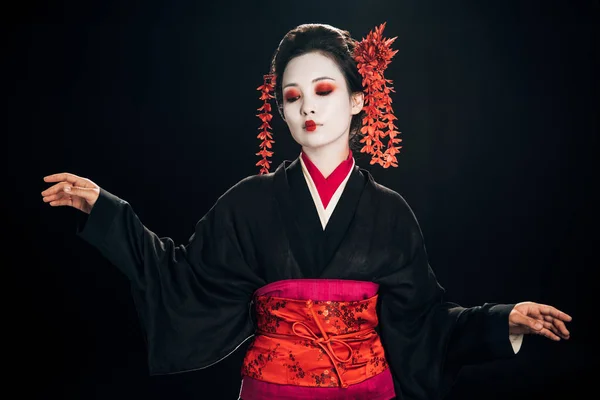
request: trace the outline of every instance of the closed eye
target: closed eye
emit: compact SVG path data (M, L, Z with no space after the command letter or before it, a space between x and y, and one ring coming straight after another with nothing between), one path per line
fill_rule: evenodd
M293 97L287 97L285 98L286 102L291 103L295 102L296 101L301 97L299 96L295 96Z
M292 103L299 99L300 97L300 91L294 88L291 88L285 92L284 97L285 101L288 102Z
M329 82L321 82L316 85L315 89L315 93L320 96L326 96L333 92L336 88L336 87L333 83Z

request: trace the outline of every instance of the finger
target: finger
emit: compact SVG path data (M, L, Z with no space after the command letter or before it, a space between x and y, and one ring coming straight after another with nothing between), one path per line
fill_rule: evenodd
M57 200L59 200L65 197L69 196L71 196L66 193L62 191L48 196L43 197L43 201L47 203Z
M544 328L551 331L551 332L557 336L562 337L560 338L565 338L563 334L559 331L561 330L555 326L550 322L546 322L546 321L542 324L544 324Z
M557 319L552 320L554 321L543 321L544 329L534 333L547 337L552 340L557 341L561 339L569 339L569 335L567 330L567 334L562 333L560 328L560 324L564 324L563 322ZM555 325L559 322L559 326Z
M549 329L543 328L543 329L537 332L534 332L542 336L544 336L552 340L556 341L560 341L562 339L561 338Z
M71 173L57 173L59 174L54 174L46 176L43 178L45 182L58 182L65 181L70 183L76 186L88 188L89 187L93 187L94 185L89 179L81 177Z
M546 305L540 305L539 310L540 311L542 315L549 315L555 318L557 318L563 321L569 322L573 319L572 318L571 316L559 310L552 306Z
M547 329L549 324L552 328L553 332L560 336L564 339L568 339L570 337L570 333L566 326L564 322L559 319L553 317L549 315L547 315L543 317L544 319L544 325Z
M59 206L73 206L73 201L71 197L69 195L58 200L51 201L49 204L49 205L54 207Z
M558 319L554 319L552 322L553 326L554 327L558 330L559 334L564 338L568 338L570 335L570 333L566 326L564 322Z
M52 182L69 181L73 183L78 179L84 179L74 174L68 173L57 173L55 174L48 175L43 177L44 182Z
M64 191L69 194L73 196L78 196L84 199L89 202L93 202L97 196L97 195L94 189L86 188L65 186Z
M68 182L65 181L58 183L43 191L41 193L42 196L47 196L64 192L66 190L64 190L66 186L73 186Z

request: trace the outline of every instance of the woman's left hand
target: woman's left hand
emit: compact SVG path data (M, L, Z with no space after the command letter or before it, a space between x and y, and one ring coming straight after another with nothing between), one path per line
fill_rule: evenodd
M560 339L569 339L570 333L566 327L565 322L570 322L573 318L565 313L551 306L528 301L528 302L517 303L509 315L509 334L538 334L559 342Z

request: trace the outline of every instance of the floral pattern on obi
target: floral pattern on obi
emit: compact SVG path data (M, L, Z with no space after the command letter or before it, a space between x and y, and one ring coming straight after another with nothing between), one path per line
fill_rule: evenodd
M258 327L255 338L246 353L241 374L266 382L290 385L316 387L347 387L361 382L386 370L388 366L380 339L375 329L378 323L376 311L377 295L362 300L345 301L300 300L266 295L255 297L255 307Z

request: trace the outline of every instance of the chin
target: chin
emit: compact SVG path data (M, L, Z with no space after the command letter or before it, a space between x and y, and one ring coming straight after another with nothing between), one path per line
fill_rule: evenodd
M309 133L302 132L302 134L295 136L292 135L295 141L304 148L309 149L317 149L322 148L328 146L332 146L336 147L336 143L340 141L348 141L347 135L341 135L319 134L319 132Z
M301 145L305 148L310 149L317 149L325 147L333 143L332 141L318 140L307 140Z

